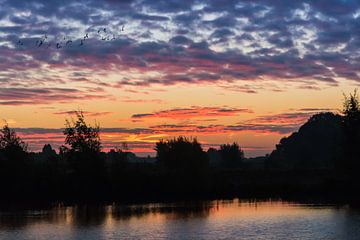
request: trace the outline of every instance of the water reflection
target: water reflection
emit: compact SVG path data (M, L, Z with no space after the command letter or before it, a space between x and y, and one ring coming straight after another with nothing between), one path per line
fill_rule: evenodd
M25 227L29 224L32 224L44 222L55 224L61 224L86 227L86 226L101 225L116 221L128 221L135 218L139 219L145 216L151 216L152 218L156 218L160 216L166 216L166 218L185 218L208 217L211 211L219 211L219 201L214 206L214 202L208 201L200 201L198 202L162 203L139 205L123 205L119 204L103 205L81 205L65 206L61 204L55 206L51 208L34 210L35 209L26 210L24 209L20 210L0 211L0 229Z
M157 239L161 238L182 239L210 239L229 238L234 239L238 238L247 239L285 239L298 237L302 239L353 239L360 234L360 212L348 206L337 206L317 204L301 204L293 202L273 201L248 201L235 200L231 201L208 201L169 203L160 203L132 205L111 204L107 205L77 205L67 206L60 204L50 208L13 210L0 210L0 239L70 239L103 239L138 238Z

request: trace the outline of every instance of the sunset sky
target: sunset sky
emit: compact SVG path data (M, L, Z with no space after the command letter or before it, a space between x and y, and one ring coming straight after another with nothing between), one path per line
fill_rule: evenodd
M238 142L245 151L246 156L256 156L269 153L280 139L294 131L312 115L318 112L327 111L340 112L343 93L350 93L360 84L360 1L334 0L291 1L267 0L250 1L216 0L199 1L191 0L122 0L84 1L54 0L0 0L0 118L14 128L29 145L30 150L37 151L46 143L51 143L56 149L64 142L62 131L66 119L70 119L76 110L83 110L88 123L99 123L101 127L101 138L105 149L116 147L127 141L130 150L142 155L153 152L154 144L157 140L181 135L197 137L205 149L224 143Z

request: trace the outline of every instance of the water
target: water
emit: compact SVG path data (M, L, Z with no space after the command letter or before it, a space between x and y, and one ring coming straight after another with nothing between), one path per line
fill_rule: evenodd
M39 210L14 210L0 211L0 239L49 239L53 240L62 239L194 239L262 239L266 240L277 239L360 239L360 212L347 206L301 204L277 201L268 201L254 202L235 200L233 201L220 201L162 204L129 205L85 206L57 206L52 208Z

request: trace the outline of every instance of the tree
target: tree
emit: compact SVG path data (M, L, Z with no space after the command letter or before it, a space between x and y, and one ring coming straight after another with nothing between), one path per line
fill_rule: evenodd
M15 131L9 128L9 127L6 123L0 131L0 157L5 159L6 160L11 161L12 164L17 164L24 161L27 156L27 144L22 141L20 137L18 137Z
M64 143L70 146L70 151L84 153L88 152L97 153L101 152L101 144L99 134L100 129L99 125L95 125L95 127L89 126L86 124L84 116L82 112L76 112L77 121L71 120L73 121L66 120L66 127L63 133L66 137ZM64 146L62 148L63 151L68 151L69 149Z
M26 144L22 141L20 137L18 137L15 131L9 128L7 124L6 123L0 131L0 151L12 151L19 150L17 151L27 152L27 144Z
M44 165L46 165L54 171L56 171L60 170L60 165L62 161L60 161L56 152L52 147L50 144L45 144L42 149L42 151L39 156L45 162Z
M164 166L164 181L162 184L170 194L191 195L195 195L206 187L206 170L208 166L208 159L207 155L203 150L200 143L195 139L189 139L185 137L180 137L169 140L160 140L156 145L157 158L160 166Z
M66 127L63 132L65 136L65 144L67 145L60 148L60 154L68 161L70 168L70 173L73 177L73 181L77 182L82 189L87 190L100 182L104 176L104 162L100 155L101 147L101 143L99 133L100 129L98 125L91 126L86 123L83 113L80 111L76 113L77 119L72 121L66 120Z
M344 150L344 154L343 167L349 170L356 171L360 169L360 160L359 162L360 151L359 147L360 141L360 107L358 95L356 89L352 95L350 92L349 96L344 95L343 112L343 126L345 135Z
M204 169L208 166L208 159L206 154L203 150L200 144L195 137L194 139L189 139L185 137L179 137L174 139L168 140L161 140L156 143L156 147L157 157L158 161L165 166L170 169L182 171L198 171Z
M350 93L349 96L348 96L344 94L343 110L344 118L344 122L348 124L354 123L358 123L360 120L360 106L358 97L357 92L357 90L355 89L353 94Z
M52 147L50 144L45 144L42 149L42 153L47 156L56 156L56 152Z
M6 123L0 131L0 180L1 184L8 184L10 178L14 184L17 182L22 182L25 177L26 161L28 159L27 146L17 135L15 131L9 128Z
M315 114L303 125L299 128L298 132L294 132L289 136L281 139L275 150L270 155L266 162L266 167L272 169L292 170L295 169L333 169L341 157L342 149L343 130L341 124L342 118L340 115L329 112L325 112L323 113Z
M234 142L233 144L224 144L220 146L220 150L219 150L221 157L221 165L224 167L231 167L240 166L244 157L244 152L243 152L238 144Z

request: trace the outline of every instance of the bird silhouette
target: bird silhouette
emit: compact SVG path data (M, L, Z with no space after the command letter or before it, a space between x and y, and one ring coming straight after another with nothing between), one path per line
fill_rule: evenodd
M72 44L72 40L68 40L65 45L67 46Z
M52 40L53 41L47 39L49 39L48 33L44 33L44 35L36 40L35 43L35 47L39 48L45 46L46 48L50 48L53 44L57 48L55 49L60 49L66 46L73 46L74 42L78 40L70 40L72 39L66 35L58 36L61 40L56 40L56 38ZM96 30L99 35L100 40L105 41L117 40L117 35L114 33L109 29L105 27L103 27ZM82 46L84 45L86 40L90 39L89 34L90 33L85 33L82 38L77 39L80 41L78 45L78 46ZM25 45L22 39L18 39L16 43L17 46L23 46ZM122 25L120 31L120 32L124 31L124 29L125 25Z

